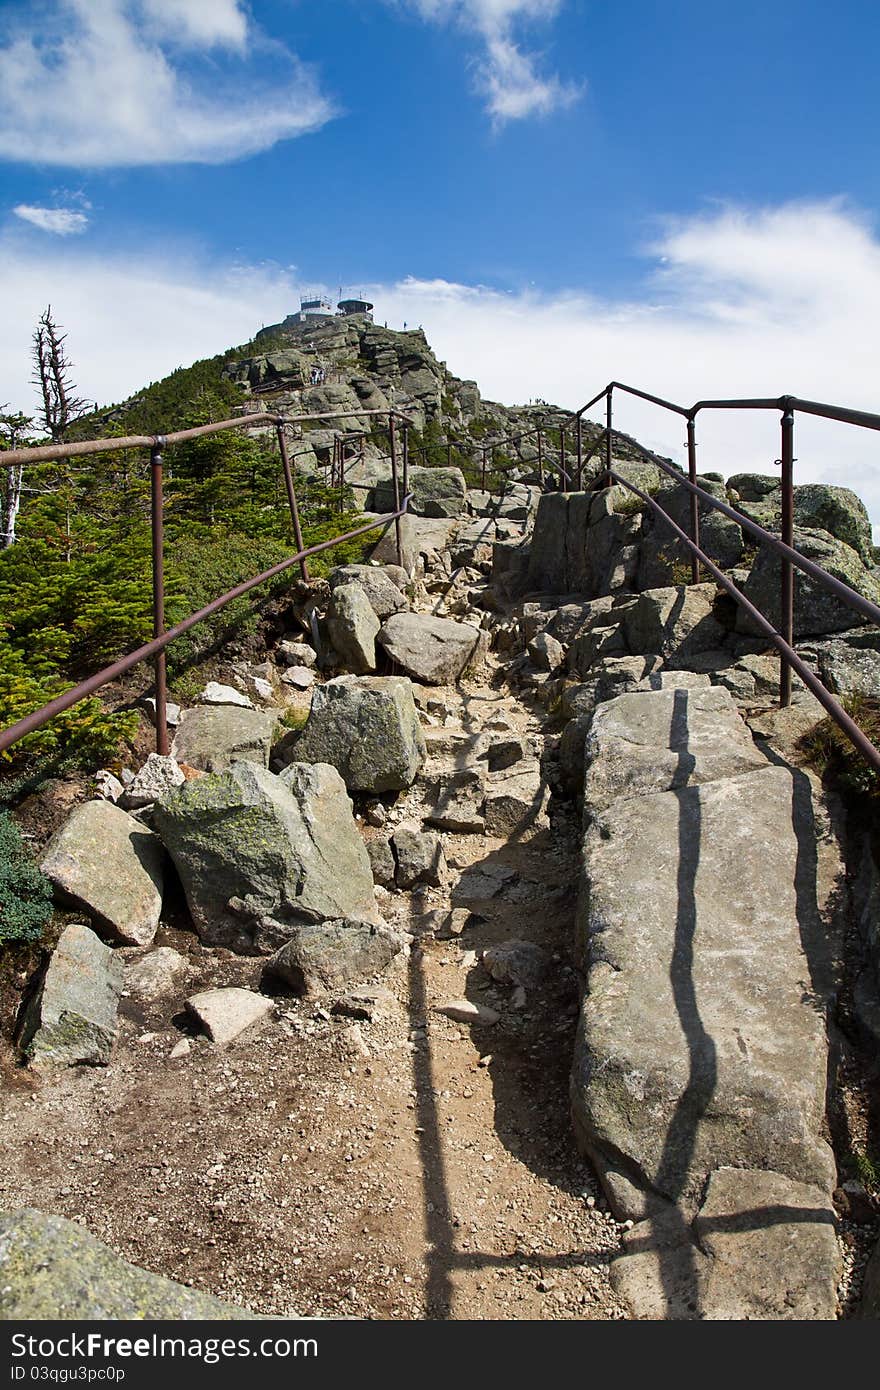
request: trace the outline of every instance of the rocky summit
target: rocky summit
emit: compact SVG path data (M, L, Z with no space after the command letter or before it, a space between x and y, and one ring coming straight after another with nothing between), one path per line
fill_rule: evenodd
M620 485L559 492L524 427L565 422L552 406L497 407L435 358L421 331L397 334L357 316L273 325L223 370L250 412L343 413L330 429L312 421L291 449L301 486L322 478L346 436L356 506L378 515L396 500L386 451L369 411L405 410L411 420L410 513L343 554L272 593L255 638L227 633L171 687L176 708L170 755L155 754L150 720L107 768L56 779L21 806L57 910L42 957L24 955L9 1030L26 1073L4 1096L0 1304L8 1317L294 1317L526 1319L824 1320L880 1316L875 1114L880 1007L880 882L869 780L839 753L813 692L795 678L790 706L779 708L779 655L711 577L694 584L680 542ZM864 715L880 692L880 636L811 579L796 577L795 638L805 667ZM734 517L701 506L702 543L719 568L775 621L779 567L734 518L780 527L779 477L701 478ZM795 488L796 544L875 602L880 576L863 506L847 489L811 484ZM613 465L688 528L691 494L646 449L614 433ZM505 434L504 470L481 469L481 442ZM601 483L595 457L584 482Z

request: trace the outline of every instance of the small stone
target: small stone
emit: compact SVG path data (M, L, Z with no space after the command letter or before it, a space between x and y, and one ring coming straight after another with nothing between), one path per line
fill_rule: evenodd
M95 794L98 798L109 801L115 804L122 795L124 790L123 785L117 777L106 769L101 769L94 776L95 788Z
M305 643L288 640L281 641L275 650L275 657L278 662L287 666L302 666L310 668L315 665L317 658L316 653L311 646Z
M146 761L137 774L133 782L123 793L122 803L127 810L136 809L153 803L172 787L182 785L186 779L176 760L169 756L164 756L154 752L149 754Z
M188 968L185 958L173 948L159 947L125 967L125 994L144 1003L151 1003L175 993L185 980Z
M302 665L294 665L289 667L282 673L280 678L282 682L301 690L309 689L314 683L316 678L314 671Z
M213 705L231 705L243 708L254 709L253 703L248 696L230 686L210 681L198 698L198 703Z
M441 884L445 864L441 839L437 834L402 827L395 832L391 842L396 860L396 882L400 888L411 888L419 882L436 886Z
M475 1003L465 998L461 998L448 1001L436 1007L436 1012L457 1022L482 1026L491 1026L498 1022L500 1014L489 1006Z
M263 1019L273 1008L273 1001L253 991L239 988L218 988L200 992L186 1000L186 1007L196 1018L210 1039L221 1046L227 1045L245 1031Z
M189 1038L182 1038L174 1045L169 1054L169 1058L175 1060L188 1055L191 1050L191 1044Z
M395 1001L392 992L380 986L372 987L365 986L348 992L333 1003L331 1012L337 1015L370 1021L391 1011Z
M182 712L180 705L170 701L166 703L166 726L176 728L180 721ZM154 697L145 697L141 702L154 725L156 721L156 702Z

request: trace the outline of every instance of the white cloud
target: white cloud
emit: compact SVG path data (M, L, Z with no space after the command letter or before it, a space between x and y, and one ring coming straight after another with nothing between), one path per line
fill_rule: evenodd
M668 226L651 250L651 276L642 298L614 299L578 292L551 296L528 292L512 294L435 279L363 287L382 321L423 325L436 352L459 376L475 378L486 396L512 404L539 396L575 409L614 377L685 405L707 398L792 394L880 412L880 244L868 223L839 204L825 203L749 212L732 208ZM9 234L0 244L0 271L8 329L0 340L0 398L23 410L33 406L29 359L30 332L48 301L66 328L79 391L104 403L121 398L172 369L251 337L261 323L277 322L298 305L299 284L293 274L273 266L233 267L125 256L104 258L66 241L39 249ZM875 522L880 524L880 435L799 415L796 428L796 480L831 482L851 487L863 497ZM707 412L698 419L700 470L773 472L779 452L779 419L775 413ZM615 424L663 454L684 459L684 421L622 395L615 403Z
M248 31L248 17L238 0L140 0L140 7L147 22L152 22L160 36L176 38L179 42L210 46L216 45L243 48L246 42Z
M186 162L217 163L255 153L283 140L317 129L335 114L310 68L253 29L237 0L81 0L44 0L44 4L7 10L0 56L0 159L86 168ZM213 59L210 71L200 75L200 55L219 46L232 50L225 66ZM187 64L180 58L180 44L187 48Z
M453 22L475 33L483 40L483 53L474 65L476 86L485 98L488 110L496 124L536 115L542 116L571 105L580 97L582 89L578 84L565 83L554 75L542 77L538 71L536 54L523 50L513 37L514 25L524 22L549 21L556 17L565 0L403 0L428 22Z
M12 209L14 215L46 232L64 236L84 233L90 219L85 213L69 208L49 208L24 204L19 204Z

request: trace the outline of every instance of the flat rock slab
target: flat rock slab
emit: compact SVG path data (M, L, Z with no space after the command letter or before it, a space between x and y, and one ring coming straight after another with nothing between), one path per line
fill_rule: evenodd
M675 1208L667 1208L624 1234L625 1254L611 1263L611 1282L635 1318L645 1320L832 1320L836 1317L837 1287L841 1266L834 1211L826 1196L810 1185L796 1183L778 1173L723 1167L711 1175L702 1207L691 1226Z
M597 813L616 800L716 780L767 766L767 758L758 750L728 690L720 687L704 689L674 689L625 693L595 708L584 746L584 801L589 814Z
M216 682L210 681L198 697L198 703L210 705L232 706L250 709L254 708L252 702L248 696L234 687Z
M385 969L403 947L403 937L384 923L344 919L296 929L290 940L266 963L266 973L283 980L298 993L313 995L336 991L358 981L366 979Z
M365 677L343 676L330 681L315 690L308 722L300 737L292 744L291 753L296 762L325 762L336 768L349 790L379 793L402 790L412 785L426 758L425 740L415 705L410 681L402 677Z
M22 1051L32 1065L39 1068L74 1064L106 1065L118 1032L117 1011L123 984L123 961L87 927L80 924L71 924L64 929L53 952L38 990L26 1006L19 1043Z
M732 1164L774 1171L831 1191L836 1167L823 1135L827 1054L822 1003L815 998L812 972L823 958L825 929L810 907L806 877L817 840L810 798L797 774L780 767L767 768L684 789L617 801L598 814L584 838L584 886L578 907L578 945L589 963L588 994L583 1005L572 1078L573 1115L580 1142L600 1162L623 1157L631 1181L605 1180L613 1206L635 1220L646 1212L644 1192L653 1192L693 1212L711 1171Z
M380 630L378 640L392 659L409 675L425 684L438 685L454 684L469 665L473 665L487 650L488 634L472 625L421 613L398 613L390 617Z
M248 1311L129 1264L72 1220L25 1207L0 1216L0 1319L16 1321L80 1320L84 1321L201 1320L239 1320L255 1316Z
M77 807L49 844L40 868L53 885L59 900L89 914L102 933L123 944L148 945L154 938L160 917L164 879L164 853L160 839L123 810L106 800L95 800Z
M370 861L356 826L346 789L336 769L326 764L293 764L279 777L252 763L240 761L223 773L206 776L169 792L154 808L154 821L178 869L196 929L204 941L247 953L270 954L297 924L354 915L365 920L377 920Z
M171 753L176 761L207 772L223 772L236 761L251 761L267 767L276 723L274 716L268 713L227 705L198 707L184 712L173 742Z
M273 1001L265 996L243 988L228 987L206 990L186 999L187 1010L193 1015L210 1039L220 1046L225 1046L262 1020L273 1009Z

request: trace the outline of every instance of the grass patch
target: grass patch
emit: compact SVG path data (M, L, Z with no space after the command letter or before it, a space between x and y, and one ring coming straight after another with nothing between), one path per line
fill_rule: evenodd
M799 746L810 762L821 775L852 794L870 801L874 809L880 796L880 774L867 763L833 719L829 715L801 738ZM880 747L880 698L859 691L841 701L844 709L875 745Z

